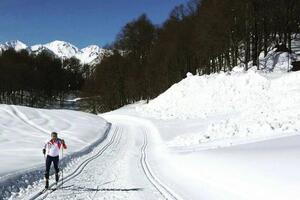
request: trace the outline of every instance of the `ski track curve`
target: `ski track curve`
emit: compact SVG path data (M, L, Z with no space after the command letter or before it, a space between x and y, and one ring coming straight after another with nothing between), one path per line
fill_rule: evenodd
M48 195L44 198L37 198L40 199L63 199L63 200L67 199L71 200L78 199L87 199L91 200L96 198L100 195L100 199L111 199L108 195L102 192L107 192L111 193L111 191L125 192L129 190L135 190L133 189L127 189L105 188L99 188L104 185L117 181L105 178L101 180L105 181L100 183L94 180L90 180L87 176L99 177L98 171L102 171L100 175L102 177L103 173L108 170L113 166L115 162L110 162L116 160L113 159L106 160L107 156L114 158L120 154L112 157L112 152L115 152L121 146L119 146L123 133L122 127L114 127L116 134L114 140L110 146L100 155L94 159L88 164L75 176L69 179L69 184L59 189L54 192L50 191ZM109 162L105 162L105 168L101 167L101 162L104 160ZM124 199L122 198L111 198L114 199ZM102 191L101 194L99 194L99 191Z
M179 200L181 199L157 178L151 170L151 169L148 162L147 161L147 148L148 142L147 135L147 131L146 129L143 133L143 142L141 150L141 156L140 163L142 167L143 171L145 175L149 181L156 189L162 196L164 199L169 200Z
M39 165L25 171L21 171L13 175L8 175L4 177L3 176L1 180L0 191L1 191L0 195L0 199L10 199L19 198L17 197L11 197L12 193L4 193L3 195L2 191L10 190L11 186L12 188L16 182L20 185L25 189L26 188L26 184L30 184L29 186L30 188L34 190L33 186L31 184L35 182L32 181L38 181L43 179L44 169L43 165ZM65 168L66 166L82 156L88 156L89 153L94 152L95 148L96 147L106 141L107 141L108 136L111 131L111 123L107 123L106 125L106 129L103 136L98 139L92 143L88 146L81 150L65 156L60 162L61 168ZM31 177L30 183L26 182L26 181L28 177ZM28 197L23 197L22 199L26 198ZM27 194L22 194L25 195Z
M13 113L18 119L22 121L26 124L31 127L48 135L49 135L50 131L43 128L37 125L28 119L25 114L20 111L19 110L16 106L12 105L10 107Z
M0 109L0 110L5 112L12 117L12 118L22 122L25 125L30 128L32 128L39 131L39 132L42 131L42 133L45 133L45 131L40 129L35 126L34 126L26 121L26 119L25 119L18 114L19 112L20 114L20 111L18 112L12 108L11 104L9 107L9 110L4 109ZM14 121L15 120L10 120L10 123L13 123ZM7 124L6 124L7 126L9 125Z
M71 129L74 125L68 121L63 118L64 117L54 116L56 115L51 116L51 120L49 117L49 115L46 115L42 112L38 110L36 111L39 115L40 116L42 117L40 118L46 119L48 119L44 121L47 122L43 124L47 125L51 124L52 121L52 124L54 120L52 119L57 119L59 121L64 123L65 127L59 129L64 130L66 130ZM53 125L55 125L54 123Z
M146 123L142 120L130 117L125 120L121 120L121 125L117 123L113 126L116 128L111 129L111 136L107 143L98 150L94 149L98 152L93 154L77 165L76 169L64 177L64 183L61 179L57 185L58 189L54 191L48 190L42 194L42 190L35 193L24 199L33 200L39 199L37 200L56 198L62 198L58 196L61 192L56 193L64 190L66 186L61 188L62 190L59 188L65 183L69 182L74 179L78 176L85 173L82 173L89 164L90 163L101 156L108 149L114 151L119 148L123 132L123 129L127 129L126 135L131 135L132 139L137 141L141 141L138 146L136 146L137 159L136 162L140 169L140 178L144 177L142 182L147 183L147 184L151 190L148 190L148 195L153 193L149 193L149 191L157 191L157 195L155 199L180 200L183 199L173 191L165 184L159 178L151 169L151 166L148 161L148 156L147 152L148 146L148 135L155 131L150 124ZM91 193L86 196L85 195L85 199L94 199L98 191L106 191L102 189L98 189L99 185L94 185L98 188L89 188ZM137 191L141 188L134 188L130 189L119 189L121 191L136 190ZM78 189L84 192L85 187L78 187ZM134 130L134 134L129 134L132 127ZM74 194L76 199L76 194L69 193L65 195L73 196ZM55 183L54 183L49 186L50 189L54 187ZM68 187L74 186L74 190L77 187L74 184ZM126 139L122 142L122 143L126 142ZM108 150L106 154L110 154ZM117 191L117 189L113 189L113 191ZM114 119L112 122L114 125ZM117 170L114 167L113 170ZM128 138L128 136L123 139ZM146 199L150 198L148 196ZM106 167L110 168L109 166Z
M16 106L12 105L10 106L14 116L23 122L23 123L32 128L42 132L47 135L48 135L53 131L45 129L42 127L34 123L30 120L27 117L24 113L19 110ZM68 138L71 139L77 142L82 143L84 144L85 142L79 138L73 137ZM47 119L44 124L49 124L50 120L45 117L41 117ZM70 123L69 128L73 126ZM40 113L38 112L37 112L38 114ZM66 132L65 130L64 132Z

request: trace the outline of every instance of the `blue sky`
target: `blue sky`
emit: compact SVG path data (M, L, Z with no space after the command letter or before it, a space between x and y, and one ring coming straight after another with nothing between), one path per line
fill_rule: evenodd
M187 0L0 0L0 43L10 40L18 39L29 45L40 43L46 43L53 40L62 40L70 42L81 48L90 44L104 45L113 41L118 33L125 24L145 12L154 24L160 24L167 18L170 12L176 5L187 2Z

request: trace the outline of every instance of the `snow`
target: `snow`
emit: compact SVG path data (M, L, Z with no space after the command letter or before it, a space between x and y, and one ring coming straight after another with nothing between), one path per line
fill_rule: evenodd
M158 118L166 119L183 118L181 119L192 118L205 118L211 115L228 113L228 111L233 112L240 112L256 104L260 104L255 100L262 97L262 101L267 101L268 96L264 93L269 89L269 81L265 78L257 73L252 71L248 73L234 73L231 75L223 73L206 76L189 76L180 82L174 85L164 93L160 95L148 104L142 107L141 112L146 112Z
M79 49L73 45L67 42L56 40L55 41L42 45L44 46L52 51L56 55L59 57L64 58L69 58L73 57L77 52L78 54Z
M64 59L68 59L72 57L79 59L79 61L83 64L94 65L100 62L104 55L105 54L111 54L112 52L106 49L104 49L96 45L90 45L84 48L80 49L74 45L68 42L57 40L44 44L36 44L29 47L27 45L20 41L16 40L17 41L13 41L5 42L5 44L0 44L0 52L9 48L12 48L18 51L25 49L29 52L34 54L38 54L42 52L42 51L46 51L54 55L59 58Z
M285 199L294 200L298 199L300 192L298 189L300 182L298 170L300 163L297 155L300 153L300 138L299 133L288 135L279 132L277 137L269 133L267 137L257 137L253 138L249 136L236 139L223 137L217 141L212 141L195 145L190 144L173 146L167 145L171 142L178 136L190 135L192 133L200 133L206 129L210 123L226 119L226 115L212 117L204 120L200 118L192 119L170 119L166 120L158 119L137 112L139 108L145 106L143 102L139 104L131 105L112 112L101 115L106 119L114 124L122 124L126 127L130 127L135 126L140 128L128 131L127 134L137 134L142 135L145 131L149 137L148 162L152 172L160 180L158 181L171 190L180 199L194 199L217 200L221 199L232 200L242 200L255 199L259 200L270 199Z
M93 144L95 148L77 159L69 159L69 165L62 161L66 179L63 187L52 193L46 193L41 199L122 199L139 200L164 199L247 200L284 199L295 200L299 199L300 191L299 157L300 151L300 72L286 72L289 67L291 55L280 52L270 51L267 57L260 56L261 62L265 62L265 69L259 71L253 66L246 72L240 67L234 67L231 72L200 76L187 73L187 77L148 103L141 101L114 111L102 114L98 117L82 113L69 111L32 109L24 107L0 105L0 125L4 127L0 135L0 148L5 150L0 153L0 159L5 159L5 171L9 172L11 166L19 165L20 171L30 168L31 159L34 163L43 162L40 151L40 144L35 141L48 138L51 131L57 131L69 144L69 152L80 147L89 145L96 138L104 138ZM42 176L43 171L40 167L40 171L29 174L23 178L25 183L29 179L30 183L21 185L18 181L15 186L9 187L10 199L29 199L43 188ZM102 118L112 123L112 128L105 134ZM27 177L39 175L35 180ZM26 157L26 163L19 162ZM17 144L26 147L21 149ZM69 101L76 101L81 99L73 99Z
M84 64L89 63L96 63L100 61L98 60L101 60L106 52L108 52L107 50L103 49L96 45L91 45L89 46L84 48L79 51L75 56L78 59Z
M157 119L193 119L206 120L208 123L204 130L188 135L181 135L176 138L171 145L194 145L209 141L236 138L261 138L270 136L291 135L298 133L300 129L300 108L300 88L299 72L283 73L265 73L251 70L247 72L237 71L228 74L222 73L205 76L189 76L173 86L165 92L146 104L137 108L138 112L144 115L155 117Z
M4 46L3 44L0 45L0 49L2 50L6 50L10 48L12 48L16 50L17 51L19 51L27 48L27 45L22 42L18 40L11 40L13 41L9 41L5 42Z
M297 55L293 53L292 54L285 52L276 52L274 48L273 50L269 51L265 57L261 56L263 55L263 52L261 53L259 61L260 63L260 68L264 70L271 71L285 72L289 71L292 67L292 62L296 60L297 60Z
M174 85L165 92L148 103L142 103L125 107L117 111L111 112L110 115L134 116L147 120L155 126L155 130L151 130L149 135L157 134L161 137L155 137L167 150L152 154L152 167L157 176L184 199L226 199L230 200L251 199L298 199L300 193L298 189L300 177L297 172L300 165L298 157L300 150L300 93L299 72L285 73L278 64L271 73L251 69L247 72L237 66L231 73L221 73L203 76L193 76L189 73L185 79Z
M44 157L42 153L42 149L45 142L50 139L50 134L54 131L58 132L58 136L66 141L68 148L64 153L65 159L62 164L66 166L70 160L81 155L85 152L89 151L88 147L96 141L103 138L108 126L107 122L98 116L80 112L65 110L57 110L35 109L27 107L7 105L0 105L0 125L1 129L0 138L0 160L1 164L0 171L0 185L7 188L13 179L19 184L15 184L15 188L23 186L25 181L29 184L37 179L43 177ZM0 190L4 189L0 187Z
M106 122L102 119L94 115L80 112L64 110L52 110L34 109L27 107L18 106L0 105L0 126L2 127L0 144L0 148L4 150L0 152L0 158L7 162L2 163L0 170L0 175L6 174L31 167L43 162L43 157L41 154L41 150L45 141L49 139L51 132L56 131L59 133L59 137L63 138L67 141L69 149L66 153L70 154L84 148L97 139L103 134L106 127ZM16 155L17 157L11 157L11 155Z
M94 150L71 163L64 171L66 179L63 187L52 193L46 193L41 199L122 199L139 200L164 199L247 200L282 199L297 200L300 194L298 188L300 181L298 170L300 163L298 156L300 152L300 140L299 127L300 115L299 110L300 86L298 78L299 72L284 73L279 71L270 73L263 72L252 69L246 72L235 67L233 72L214 74L207 76L195 76L189 73L185 79L173 86L148 104L144 101L139 102L99 116L112 123L112 127L106 139L96 146ZM7 106L11 112L26 120L26 124L42 133L44 129L50 129L46 127L49 111L44 111L42 117L35 118L37 110L30 112L24 108L18 107L26 116L13 111L14 107ZM29 199L43 188L44 183L40 178L17 192L13 192L10 199ZM80 122L71 121L69 125L80 126L98 126L98 121ZM6 122L4 118L0 120L9 127L14 127L12 122L18 121L18 117ZM53 121L52 126L56 124L64 126L61 122ZM59 116L66 114L56 111ZM54 177L49 178L52 182Z
M68 99L65 101L72 102L76 102L82 100L84 98L75 98L73 99Z
M35 44L37 45L32 45L30 48L31 51L34 52L41 50L43 47L41 44Z
M99 63L103 57L103 56L108 50L98 47L100 46L95 45L91 45L81 49L79 49L75 46L70 43L56 40L56 41L51 42L43 45L35 45L31 47L31 51L36 53L40 53L43 50L47 50L51 52L58 57L64 59L74 57L78 59L82 64L86 64L93 65Z
M297 173L300 163L297 157L300 151L299 145L300 143L300 136L293 136L279 139L234 146L226 148L220 148L212 150L200 150L189 153L167 156L164 163L160 165L161 174L165 174L166 178L175 185L176 188L182 188L179 193L187 199L231 199L279 199L297 200L299 196L299 173ZM176 178L171 174L177 174Z
M291 46L293 53L294 51L297 57L297 60L300 60L300 35L296 36L291 42Z
M114 123L107 138L101 143L90 153L82 157L70 167L64 170L64 183L63 188L51 193L49 192L42 195L40 199L123 199L138 200L143 199L147 200L158 199L165 199L150 182L145 174L146 167L141 164L141 151L145 143L143 141L145 128L138 122L130 125L125 122L129 120L121 121L115 120L109 116L104 116L108 120L112 120ZM34 182L31 186L21 190L20 192L14 194L9 198L14 200L23 199L29 199L42 189L44 184L42 180ZM50 184L53 183L54 177L50 177ZM150 172L147 169L146 173Z
M39 53L43 50L47 50L47 51L51 52L58 57L64 59L74 57L78 59L82 64L86 64L93 65L99 63L103 57L103 55L109 51L100 47L96 45L91 45L81 49L79 49L75 46L70 43L56 40L56 41L51 42L43 45L42 44L36 45L31 46L31 51L35 53Z

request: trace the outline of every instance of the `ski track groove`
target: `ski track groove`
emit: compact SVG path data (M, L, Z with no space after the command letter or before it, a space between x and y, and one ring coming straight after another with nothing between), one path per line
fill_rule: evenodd
M40 131L48 135L52 132L49 130L44 129L42 126L36 124L27 118L27 116L22 112L14 105L9 106L11 107L12 115L23 122L27 126L39 131L40 133ZM86 143L81 140L81 139L74 137L73 137L69 139L71 139L80 143ZM49 124L51 122L48 118L44 124ZM71 128L72 126L71 124L67 123L69 127L65 127L65 129ZM37 110L37 114L39 114L39 116L43 116L40 114ZM44 114L43 118L47 118ZM62 120L58 117L55 117L60 120ZM67 132L65 131L64 131L62 132ZM63 119L62 121L64 121Z
M117 147L120 143L121 139L123 135L123 131L122 127L116 127L115 134L114 132L115 136L114 141L111 145L112 149L113 152L116 146ZM96 190L94 194L92 195L87 195L86 197L91 200L93 200L96 196L98 192L98 190L97 190ZM83 169L79 172L81 173L76 175L76 176L72 177L72 179L74 178L78 175L80 175L83 170ZM50 194L54 191L50 191L50 193L48 194ZM99 186L97 186L97 189L99 188ZM97 159L99 157L98 155ZM87 166L86 164L85 166Z
M49 135L50 131L48 131L35 124L28 119L26 119L25 114L22 113L16 106L12 105L10 106L12 111L15 116L16 117L30 127L35 129L39 131L41 131L46 134ZM24 117L22 116L20 115L24 115Z
M47 115L42 112L38 110L36 111L42 118L46 119L46 122L47 122L49 123L47 123L43 123L47 125L48 124L50 123L48 122L50 122L54 120L52 119L57 119L59 121L63 121L65 123L66 127L60 129L62 129L67 130L71 128L72 126L73 128L73 124L63 118L59 116L54 115L50 116L52 115ZM51 116L51 119L48 117Z
M37 125L34 125L30 122L25 119L18 114L21 113L21 112L11 105L9 106L10 110L0 109L1 110L5 112L11 116L15 119L19 120L25 125L29 127L39 131L40 132L41 130L44 134L45 133L47 132L41 128L37 127Z
M143 143L141 149L141 154L140 163L143 171L145 175L148 180L154 187L164 199L168 200L172 199L173 200L179 200L182 198L180 198L164 185L163 185L159 179L154 176L152 171L151 170L147 161L147 155L146 151L148 143L147 134L146 129L143 133ZM116 125L116 129L115 129L112 137L109 142L96 153L96 154L85 160L70 174L64 178L64 183L68 182L76 177L81 174L84 169L90 162L94 160L100 156L111 146L115 143L115 145L118 145L121 139L122 135L122 130L119 134L119 129L122 129ZM56 190L49 190L45 192L47 193L42 193L43 189L29 199L30 200L41 199L46 199L49 194L56 191ZM97 190L94 195L92 197L88 196L89 199L94 199L97 193ZM61 185L62 185L61 180L60 180L57 186L58 190ZM51 189L55 184L55 182L48 187Z
M147 139L147 133L146 131L142 134L144 135L143 144L141 150L141 156L140 161L142 168L143 171L145 175L149 181L156 189L161 195L164 199L168 200L171 199L175 200L179 200L181 198L176 197L176 195L172 192L165 186L155 177L150 169L149 165L147 161L147 156L146 151L148 142Z
M117 134L119 129L118 126L115 130L113 135L109 142L103 147L94 155L89 158L88 158L81 163L71 174L67 175L64 179L64 183L65 183L71 180L79 175L89 163L97 158L103 154L114 142L117 136ZM40 199L44 199L50 194L56 191L46 191L46 193L43 193L43 190L40 191L30 198L28 199L31 200ZM62 181L60 180L57 186L58 188L62 185ZM55 184L55 182L49 186L50 190Z

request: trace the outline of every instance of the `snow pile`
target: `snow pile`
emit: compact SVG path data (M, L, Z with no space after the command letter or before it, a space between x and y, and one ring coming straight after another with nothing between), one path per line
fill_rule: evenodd
M264 77L253 71L248 72L250 73L234 73L230 75L224 73L200 76L189 76L180 82L174 85L164 93L159 96L148 104L142 107L138 107L139 111L149 114L157 118L166 119L174 119L178 118L182 119L195 118L200 118L204 119L210 116L218 114L226 114L229 112L240 112L250 107L261 105L261 102L268 102L269 97L267 94L271 83Z
M137 107L138 112L160 119L197 119L209 122L206 126L197 133L191 134L184 134L177 137L169 143L171 146L186 145L195 145L201 143L236 138L265 138L272 135L277 135L279 136L296 134L300 129L300 72L286 73L275 73L265 74L261 72L250 70L247 72L240 72L236 70L230 74L223 73L206 76L189 76L180 82L176 84L148 104ZM220 118L220 120L209 120L213 118Z

